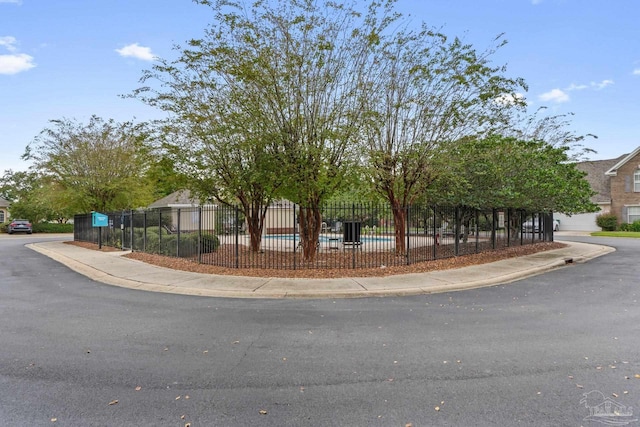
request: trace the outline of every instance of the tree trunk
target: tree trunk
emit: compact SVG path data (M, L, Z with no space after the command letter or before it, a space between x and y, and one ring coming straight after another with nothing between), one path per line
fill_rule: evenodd
M248 232L250 236L250 248L252 252L257 253L261 250L261 242L266 214L267 208L268 207L258 202L248 203L242 202L243 212L247 221ZM236 232L239 224L235 224Z
M406 254L406 209L398 204L394 203L392 208L394 220L395 230L395 239L396 255L402 255Z
M303 251L303 259L307 262L312 262L315 258L318 248L319 236L321 229L322 219L319 206L314 202L313 205L309 207L300 207L299 222L301 243Z

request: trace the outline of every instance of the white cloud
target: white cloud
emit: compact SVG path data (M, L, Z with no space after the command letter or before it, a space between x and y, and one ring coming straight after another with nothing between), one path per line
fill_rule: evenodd
M565 91L572 91L590 89L600 90L606 88L606 87L614 84L614 80L606 79L599 82L591 82L588 84L580 84L580 85L572 83L569 87L565 88Z
M530 2L534 5L537 5L541 3L542 3L543 0L533 0Z
M17 53L17 40L11 36L0 37L0 48L3 48L11 53L8 54L0 54L0 74L16 74L30 69L35 67L34 59L32 56L22 53ZM0 0L1 3L4 0Z
M545 101L549 101L553 102L558 103L568 102L570 100L569 95L562 90L556 88L539 96L540 100Z
M131 57L147 61L152 61L155 59L155 55L153 55L149 47L140 46L137 42L123 47L124 48L114 50L119 54L124 57Z
M585 84L579 85L577 85L572 83L570 86L565 89L566 91L583 90L589 88L589 85L583 85Z
M18 49L14 46L17 44L17 40L14 37L10 36L6 36L4 37L0 37L0 46L5 47L8 51L13 52L17 50Z
M640 75L640 68L636 69L633 71L633 75Z
M22 4L22 0L0 0L0 3L11 3L15 4L20 5Z
M610 80L606 79L608 80L604 80L599 83L592 82L591 84L592 86L593 87L598 90L604 89L606 87L614 84L614 80Z
M33 60L34 58L29 55L25 54L10 54L6 55L0 55L0 74L16 74L30 69L35 67Z

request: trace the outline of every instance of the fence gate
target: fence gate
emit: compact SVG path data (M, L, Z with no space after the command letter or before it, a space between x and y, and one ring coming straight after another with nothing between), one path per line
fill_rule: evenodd
M132 215L132 211L123 211L120 218L121 238L122 250L133 250L133 236Z

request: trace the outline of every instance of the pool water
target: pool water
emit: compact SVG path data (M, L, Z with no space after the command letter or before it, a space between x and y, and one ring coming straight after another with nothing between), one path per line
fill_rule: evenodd
M275 239L289 241L300 241L300 236L292 234L272 234L263 236L268 239ZM361 235L360 241L364 243L375 242L389 242L393 240L389 237L373 236L369 236ZM326 243L331 239L339 238L342 242L342 237L335 236L337 237L320 235L318 240L322 243Z

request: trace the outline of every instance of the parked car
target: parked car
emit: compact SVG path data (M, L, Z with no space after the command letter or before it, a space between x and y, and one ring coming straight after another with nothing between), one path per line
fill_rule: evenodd
M28 234L32 234L32 224L28 220L24 219L15 219L11 221L7 227L8 234L12 234L15 232L25 232Z
M535 225L532 219L528 220L522 224L522 231L525 232L532 232L536 233L540 231L539 227L541 225L539 220L535 220ZM560 223L557 219L553 219L553 231L559 231L559 227Z

